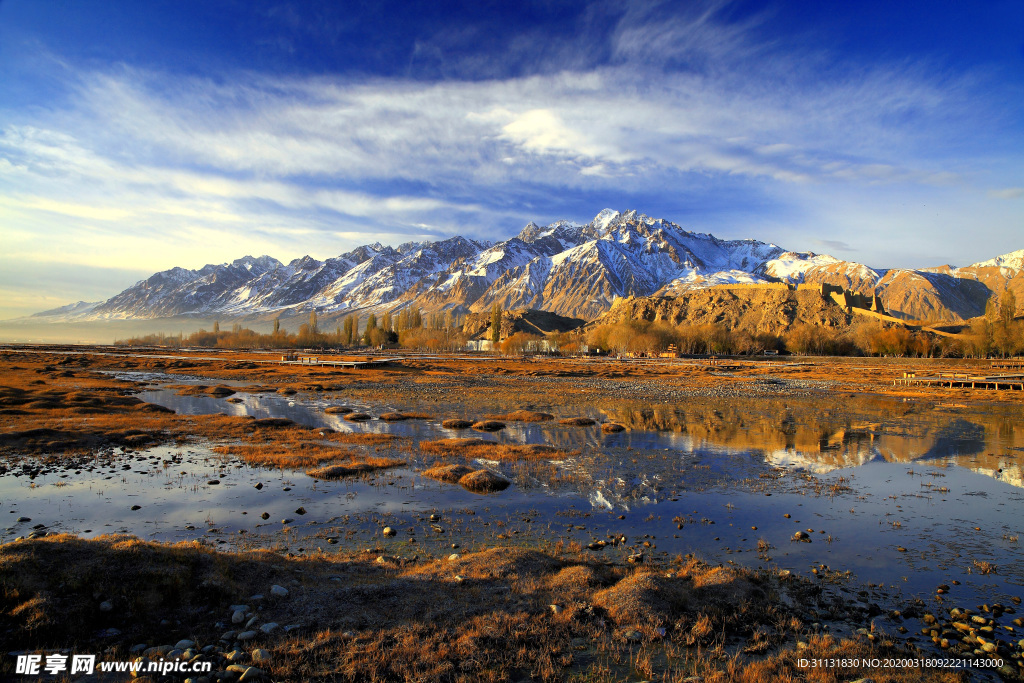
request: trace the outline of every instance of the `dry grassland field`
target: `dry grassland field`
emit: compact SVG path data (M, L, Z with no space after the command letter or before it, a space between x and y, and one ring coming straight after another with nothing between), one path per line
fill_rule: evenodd
M0 359L0 679L35 680L14 670L17 656L95 654L101 662L141 662L141 673L39 674L38 680L249 681L920 681L1021 680L1022 674L1024 567L1019 539L1024 523L1024 390L901 382L928 377L1000 375L989 361L801 357L752 360L694 358L646 360L418 355L371 357L387 364L363 367L281 364L279 353L116 349L112 347L5 347ZM150 662L179 664L163 673L146 671Z

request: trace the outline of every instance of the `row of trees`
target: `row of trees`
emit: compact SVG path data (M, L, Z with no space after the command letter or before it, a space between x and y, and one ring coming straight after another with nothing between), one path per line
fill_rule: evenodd
M371 312L362 328L357 316L349 315L332 330L324 329L315 310L309 314L308 322L302 324L296 333L290 333L281 326L280 318L274 320L272 333L263 334L236 324L229 330L222 330L219 322L214 322L212 331L201 329L188 335L153 334L114 341L117 345L142 346L244 348L349 348L361 346L379 347L396 344L404 347L439 351L465 348L466 338L462 333L463 317L450 312L431 314L425 320L420 311L406 309L394 315L388 311L379 318Z
M682 354L753 355L767 351L809 355L853 355L913 357L943 357L973 355L966 338L949 338L871 319L861 319L848 328L834 328L798 323L782 334L734 329L712 324L700 325L684 324L675 326L665 322L629 321L613 325L603 325L593 328L586 338L591 348L616 353L654 356L665 352L671 344Z
M834 328L798 323L781 335L737 329L713 324L699 325L637 320L595 326L585 335L578 331L548 334L547 342L565 356L584 351L656 356L673 346L682 354L758 354L768 351L818 355L848 355L940 357L973 357L1024 355L1024 320L1015 320L1016 298L1008 289L998 300L991 298L984 317L974 320L968 330L953 338L862 317L848 328ZM287 332L276 319L271 334L262 334L236 324L226 332L215 322L212 331L201 330L186 336L150 335L117 342L126 345L149 345L236 348L348 348L360 346L381 347L387 345L438 352L464 350L468 337L463 330L464 319L450 311L423 316L417 309L404 309L396 313L386 312L379 319L371 312L361 330L357 316L349 315L332 331L322 330L315 310L294 335ZM501 340L502 308L495 303L491 312L490 337L496 351L508 354L519 354L540 347L541 337L520 332Z

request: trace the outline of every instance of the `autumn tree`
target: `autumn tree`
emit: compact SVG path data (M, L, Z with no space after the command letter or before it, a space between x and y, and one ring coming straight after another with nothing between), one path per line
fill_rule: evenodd
M493 302L491 314L491 326L490 335L492 343L497 344L501 338L501 330L502 310L498 302Z

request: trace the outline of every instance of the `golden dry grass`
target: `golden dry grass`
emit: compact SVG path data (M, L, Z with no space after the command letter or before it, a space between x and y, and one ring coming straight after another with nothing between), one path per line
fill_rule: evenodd
M421 474L429 478L448 483L458 483L461 478L475 471L468 466L456 464L450 465L438 465L427 469Z
M433 416L424 413L408 412L387 412L380 415L378 419L389 422L409 420L412 419L431 419Z
M307 475L319 479L337 479L367 473L378 470L402 466L405 462L397 459L361 455L334 462L332 464L305 471Z
M535 459L562 459L572 454L551 446L535 444L505 444L478 438L451 438L419 442L421 452L444 457L478 458L491 460L508 461Z
M499 415L491 415L487 416L487 420L508 421L514 421L535 422L548 421L554 419L554 416L548 413L526 410L518 410L510 413Z

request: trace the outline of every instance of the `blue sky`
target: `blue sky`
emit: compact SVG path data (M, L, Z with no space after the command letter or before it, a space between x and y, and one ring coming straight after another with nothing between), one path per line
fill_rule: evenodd
M362 243L437 239L456 234L488 239L508 238L529 221L589 220L603 208L632 208L725 238L749 237L884 267L964 265L1024 247L1024 2L1004 2L344 2L0 0L0 319L77 301L105 299L150 273L177 265L194 268L247 255L331 257Z

